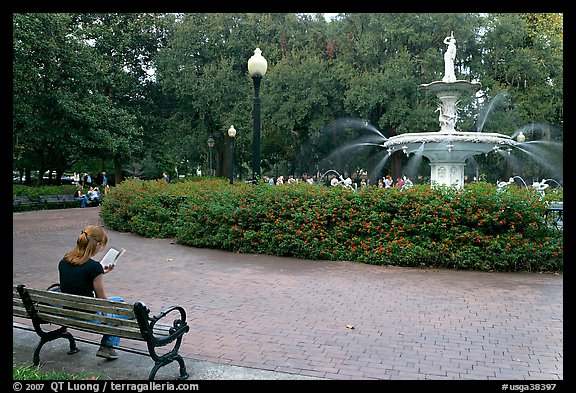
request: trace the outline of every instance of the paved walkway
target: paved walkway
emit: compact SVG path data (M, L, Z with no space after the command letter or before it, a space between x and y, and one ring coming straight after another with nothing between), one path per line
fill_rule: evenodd
M252 374L247 379L293 379L303 378L341 380L563 380L563 275L530 273L491 273L386 267L344 262L299 260L262 255L237 254L218 250L192 248L175 244L169 239L149 239L131 234L108 230L109 246L124 247L127 251L113 272L106 276L107 294L123 296L129 302L142 301L155 313L172 304L186 308L191 329L184 339L180 353L192 363L234 367L271 374ZM99 207L13 213L13 283L23 283L30 287L43 288L58 280L57 263L73 245L82 228L89 224L104 225L99 216ZM146 349L125 339L122 344L137 351ZM121 358L113 362L116 367L130 367L130 362ZM80 336L95 343L98 337ZM20 346L15 334L14 347Z

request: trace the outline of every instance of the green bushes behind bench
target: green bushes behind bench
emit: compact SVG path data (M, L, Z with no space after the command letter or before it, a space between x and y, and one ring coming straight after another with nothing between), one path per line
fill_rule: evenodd
M487 271L522 271L557 272L563 270L563 231L547 227L543 221L546 202L531 190L515 187L499 190L491 184L480 182L470 184L461 190L445 187L432 188L428 185L417 185L409 190L368 188L357 191L306 184L275 186L264 184L253 185L240 182L231 185L224 179L203 179L196 181L174 182L130 180L119 184L107 198L101 209L101 217L110 228L147 237L172 238L178 243L195 247L214 248L243 253L265 254L310 259L358 261L371 264L418 267L435 267ZM551 195L546 198L559 199L562 195Z
M13 184L13 197L27 197L31 203L13 201L13 212L19 212L44 209L57 209L77 207L80 205L78 201L66 201L50 203L43 203L40 197L50 195L54 196L61 195L68 195L72 196L75 192L78 186L72 185L48 186L33 186L17 184Z
M55 186L51 185L43 186L33 186L18 184L13 184L12 188L13 190L13 196L28 196L33 198L37 198L42 195L73 195L77 189L77 185L63 185Z

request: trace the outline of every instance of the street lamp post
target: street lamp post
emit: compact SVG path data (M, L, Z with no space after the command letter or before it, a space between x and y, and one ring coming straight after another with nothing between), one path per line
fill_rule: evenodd
M253 157L252 161L253 175L253 180L257 180L260 176L260 100L259 95L260 83L267 70L267 61L261 54L261 50L257 47L254 51L254 55L248 60L248 71L253 80L255 95L253 102Z
M212 151L215 144L215 140L213 136L211 135L210 135L207 140L207 142L209 149L209 163L210 177L214 176L213 175L212 164Z
M234 139L236 135L236 131L233 125L231 125L231 126L228 130L228 135L230 139L230 162L229 166L230 180L230 184L233 184L234 173L233 172L233 156L234 154L233 149Z

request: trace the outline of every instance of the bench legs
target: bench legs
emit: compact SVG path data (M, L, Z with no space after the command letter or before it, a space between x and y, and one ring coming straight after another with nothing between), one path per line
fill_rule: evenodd
M33 364L37 367L40 363L40 351L45 344L60 338L68 338L70 350L68 352L69 355L77 353L79 349L73 336L70 332L68 332L66 327L61 327L55 330L48 332L43 331L38 324L35 324L36 331L40 337L40 341L34 351L33 358ZM150 343L150 354L155 363L149 375L149 380L154 380L156 373L160 368L169 364L174 361L178 361L180 375L178 379L181 380L185 380L189 378L183 358L177 353L180 342L178 340L178 345L174 348L169 353L162 356L157 355Z
M72 334L68 332L66 327L62 327L52 332L42 334L41 338L39 343L35 349L33 356L33 364L37 367L40 363L40 353L41 349L46 343L50 342L59 338L68 338L70 350L69 349L68 354L73 354L78 352L79 350L77 347L76 342Z
M157 357L157 360L155 360L155 364L151 371L149 375L149 380L154 380L156 374L159 369L175 360L179 363L180 369L180 375L179 380L186 380L189 376L187 372L185 364L183 358L179 355L175 355L175 356L168 358Z

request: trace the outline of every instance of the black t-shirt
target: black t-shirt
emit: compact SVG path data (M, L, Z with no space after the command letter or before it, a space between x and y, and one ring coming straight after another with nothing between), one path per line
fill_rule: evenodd
M97 261L90 259L81 265L74 265L62 259L58 264L60 287L62 292L67 293L84 296L95 297L94 291L93 280L99 275L104 273L102 265Z

